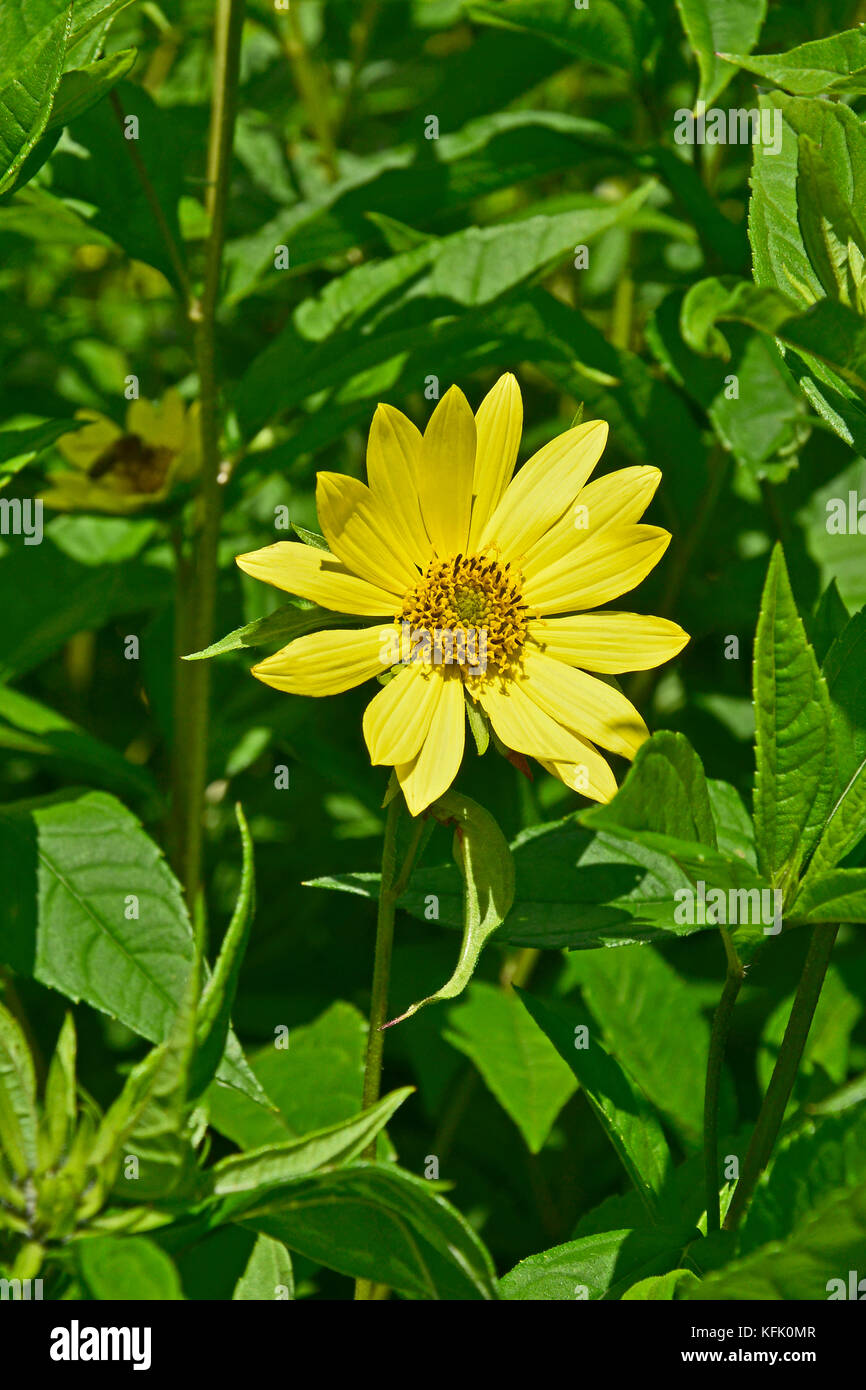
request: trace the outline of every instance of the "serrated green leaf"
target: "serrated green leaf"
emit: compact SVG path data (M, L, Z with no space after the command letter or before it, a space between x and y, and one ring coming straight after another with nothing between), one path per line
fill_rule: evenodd
M782 548L776 546L770 563L757 628L754 665L754 696L756 715L755 823L759 865L772 884L785 892L818 839L830 801L835 774L829 696L792 595Z
M851 922L861 923L866 922L866 869L837 869L830 872L805 879L790 910L790 920L792 924Z
M65 126L85 112L111 90L132 68L138 55L136 49L125 49L81 67L66 71L62 76L55 95L46 131Z
M46 127L55 91L60 80L73 17L73 5L66 0L35 0L25 7L5 6L0 17L0 194L14 183L15 176Z
M824 97L830 94L845 94L851 96L866 92L866 31L859 27L802 44L784 52L768 55L750 55L746 52L723 51L724 60L741 67L763 79L765 85L778 86L795 95L807 97Z

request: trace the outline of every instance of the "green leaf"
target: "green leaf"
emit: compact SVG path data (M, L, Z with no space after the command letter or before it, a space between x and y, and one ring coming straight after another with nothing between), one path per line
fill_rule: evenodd
M584 1001L602 1029L606 1047L617 1059L657 1111L664 1116L687 1147L698 1147L703 1137L703 1099L710 1031L699 1001L684 979L651 947L627 947L614 951L572 953L565 964L568 987L579 984ZM731 1087L723 1088L725 1124L732 1119L733 1099ZM664 1029L656 1026L659 1018L666 1020Z
M198 660L224 654L229 651L255 648L272 644L283 646L301 635L328 627L356 626L361 622L358 618L329 611L312 604L299 610L299 605L287 604L266 617L257 619L236 630L202 650L185 656L184 660Z
M171 1259L159 1246L145 1237L98 1236L81 1240L78 1246L78 1264L81 1277L94 1299L111 1301L176 1301L184 1298L177 1272Z
M236 907L222 943L219 955L211 975L205 986L196 1011L195 1057L192 1063L189 1087L190 1098L196 1098L212 1081L224 1055L241 967L255 911L255 874L253 841L240 803L235 808L242 843L243 861Z
M866 1241L866 1187L866 1182L850 1190L835 1194L815 1209L783 1241L770 1243L708 1277L696 1288L688 1288L686 1298L698 1300L808 1300L823 1301L829 1297L846 1298L852 1296L848 1288L848 1271L858 1268Z
M716 848L715 826L702 762L683 734L662 731L655 734L640 747L624 781L611 802L591 808L581 815L582 823L621 834L629 830L645 830L682 840L698 842Z
M65 0L34 0L24 7L4 6L0 22L0 194L9 188L27 156L46 127L54 95L62 73L67 44L72 26L73 6Z
M0 429L0 486L9 477L31 462L63 435L78 430L84 422L72 420L53 420L20 428ZM14 229L14 222L11 227L8 221L9 207L0 209L0 231Z
M373 1279L413 1298L452 1300L496 1299L497 1291L489 1253L461 1214L434 1191L429 1183L396 1167L359 1163L347 1168L311 1175L272 1192L264 1205L243 1213L243 1224L283 1242L293 1251L350 1277Z
M712 278L698 282L688 291L683 302L681 325L684 339L695 351L713 353L727 359L730 355L729 345L716 324L731 320L742 323L778 338L789 347L812 356L835 371L859 393L866 392L866 322L844 304L822 298L803 312L793 299L779 291L742 282Z
M829 698L825 680L820 673L793 598L781 546L775 546L764 589L756 637L754 668L754 698L756 714L756 773L754 803L759 865L774 886L785 892L818 839L827 812L835 776Z
M841 1189L848 1189L866 1181L866 1116L860 1107L847 1113L828 1116L818 1121L810 1120L795 1134L783 1139L769 1169L763 1174L746 1214L740 1233L740 1254L746 1255L773 1240L783 1239L815 1209Z
M69 773L74 779L83 774L92 782L140 802L143 816L159 812L160 801L155 780L149 771L130 762L118 751L89 734L62 715L19 691L0 685L0 747L51 760L54 771Z
M89 51L91 44L101 45L107 31L116 15L131 4L134 0L75 0L72 28L69 43L69 53L75 62L79 63L95 55Z
M862 206L866 188L866 137L859 117L843 103L795 98L778 91L758 97L761 110L781 122L781 152L770 157L756 156L753 165L749 225L755 279L760 286L774 287L806 308L823 294L822 285L810 261L800 228L798 206L800 136L807 135L820 147L825 164L842 200L854 209ZM866 447L866 410L856 389L830 364L811 353L807 342L786 347L786 360L807 398L838 435L862 452Z
M252 1070L279 1111L272 1115L237 1091L211 1087L207 1096L212 1124L243 1149L280 1143L291 1137L329 1128L357 1115L361 1106L367 1030L367 1022L353 1005L337 1001L311 1024L291 1029L284 1047L272 1043L251 1056Z
M133 66L137 57L137 50L129 48L64 73L57 90L46 129L50 130L67 125L81 115L117 85Z
M405 343L429 346L429 325L419 321L419 312L440 317L447 302L462 308L481 308L541 272L573 255L574 245L588 244L606 231L637 214L654 187L650 181L616 204L598 202L591 208L526 218L482 228L470 227L390 259L382 265L356 267L314 302L301 304L288 325L251 364L238 385L237 406L244 432L251 434L281 410L301 404L316 391L337 386L345 396L353 372L348 368L353 359L364 373L405 352ZM384 300L384 322L372 315ZM395 298L395 284L406 286ZM361 308L365 332L360 333Z
M455 826L453 855L462 875L464 886L464 931L458 963L451 978L435 993L413 1004L386 1027L407 1019L427 1004L455 997L463 991L471 978L483 947L490 935L502 924L513 903L515 888L514 865L510 849L495 819L483 808L463 794L451 790L436 802L433 812L437 819Z
M697 56L700 75L698 98L709 105L716 100L734 75L734 71L721 57L722 53L736 48L746 55L757 41L766 15L766 0L677 0L677 6L689 42Z
M825 874L810 876L804 880L791 908L789 916L792 925L813 923L866 922L866 869L837 869Z
M69 791L55 797L0 806L0 874L5 885L8 928L0 938L0 958L16 970L120 1020L144 1038L156 1043L169 1035L189 977L193 955L192 932L179 885L158 848L127 809L107 793ZM239 1087L261 1104L267 1101L248 1069L232 1035L218 1074L222 1083Z
M33 1061L26 1039L14 1016L0 1004L0 1150L7 1159L17 1177L23 1179L35 1172L37 1165L38 1114L36 1104L36 1091Z
M780 87L793 94L806 97L824 97L831 94L859 95L866 92L866 31L859 27L802 44L784 52L768 55L749 55L747 51L722 53L725 60L741 67L763 79L763 85Z
M532 1022L514 994L481 982L471 984L466 1000L450 1011L445 1038L474 1063L489 1089L517 1125L532 1153L540 1152L560 1111L576 1089L572 1074L550 1043Z
M371 1107L352 1118L328 1129L283 1143L245 1152L222 1160L206 1172L202 1184L202 1196L217 1197L245 1193L260 1196L270 1187L279 1186L323 1168L333 1168L348 1163L362 1152L385 1126L399 1107L414 1091L414 1087L405 1087L389 1094Z
M76 1031L72 1013L66 1013L46 1079L40 1135L40 1169L45 1170L54 1167L64 1152L74 1130L77 1116L76 1053Z
M271 1301L275 1299L294 1299L294 1282L291 1258L283 1243L260 1234L257 1239L243 1274L237 1282L232 1295L233 1301Z
M671 1156L662 1130L650 1106L619 1064L598 1039L598 1029L589 1015L573 1006L549 1005L520 990L519 996L534 1020L572 1070L649 1213L656 1215L671 1166Z
M500 1280L501 1296L506 1299L539 1301L615 1300L621 1297L637 1280L664 1273L681 1260L683 1249L697 1233L677 1228L658 1227L651 1231L621 1230L592 1235L541 1252L522 1261Z
M649 48L654 27L652 9L640 0L596 0L579 10L558 0L502 0L498 3L478 3L472 0L465 7L469 17L477 22L505 27L544 38L575 58L635 74L640 71L642 60Z
M854 615L830 648L823 666L832 704L835 751L838 767L837 793L846 787L866 756L866 608Z
M851 1050L851 1033L862 1015L862 1004L846 986L838 969L831 965L827 972L808 1035L792 1093L791 1105L810 1108L846 1080L849 1071ZM762 1091L766 1091L778 1056L794 1000L793 991L779 1002L765 1022L758 1057L758 1080Z
M823 875L841 862L866 834L866 758L846 784L831 810L812 858L804 881L803 888L817 875Z
M850 620L850 615L847 607L841 597L835 577L829 583L821 596L812 627L811 638L816 657L823 667L827 655L834 642L846 628Z
M671 1301L684 1296L678 1291L699 1282L695 1274L690 1269L675 1269L666 1274L643 1279L634 1285L622 1295L622 1301Z
M799 136L797 199L798 219L806 253L826 295L862 314L864 306L863 277L866 236L855 211L848 203L820 146L807 133Z

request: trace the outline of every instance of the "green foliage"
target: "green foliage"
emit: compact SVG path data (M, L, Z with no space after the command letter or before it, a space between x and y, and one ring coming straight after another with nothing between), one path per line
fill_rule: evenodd
M0 1230L2 1274L43 1277L51 1299L267 1301L380 1297L432 1300L826 1300L862 1256L866 1218L863 1105L866 1089L866 41L856 0L816 7L766 0L461 0L248 6L225 45L214 29L239 7L118 0L0 4ZM616 794L594 802L508 746L473 699L461 768L441 797L413 820L364 745L363 709L390 674L321 700L251 679L253 661L296 646L321 676L318 641L400 616L403 592L355 617L240 575L234 558L282 542L344 579L352 540L316 511L317 473L365 481L365 446L377 405L399 408L419 430L454 383L475 409L504 371L519 378L525 408L517 467L576 422L607 421L610 439L592 480L660 481L643 520L671 532L670 550L639 586L602 606L675 620L691 638L674 662L594 673L633 703L651 731L630 762L610 754ZM74 470L85 501L63 516L44 503ZM808 940L831 941L833 958L817 979ZM624 550L634 521L612 509L610 533ZM149 444L142 422L184 406ZM92 510L94 490L115 489L116 514ZM734 1206L733 1156L749 1200ZM533 559L511 556L518 587Z

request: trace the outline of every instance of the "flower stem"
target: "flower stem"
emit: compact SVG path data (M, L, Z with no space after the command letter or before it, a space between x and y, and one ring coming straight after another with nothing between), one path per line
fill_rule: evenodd
M704 1108L704 1151L706 1190L707 1236L720 1230L719 1174L718 1165L718 1112L722 1070L736 1002L746 973L729 932L724 928L720 928L727 959L727 973L721 996L713 1019L707 1067Z
M218 545L222 504L222 486L220 480L220 410L215 351L216 313L219 294L231 158L233 144L244 0L218 0L215 21L214 78L208 148L206 205L210 220L202 295L190 307L200 394L200 445L202 465L190 598L188 639L196 651L211 641L216 594ZM180 686L177 708L183 711L181 726L175 730L175 738L184 742L184 786L175 789L182 801L182 834L177 861L191 909L200 890L202 851L202 805L206 780L209 709L209 664L205 661L180 665L177 676Z
M397 901L405 890L424 829L424 822L418 817L401 869L397 874L397 829L403 803L402 795L396 795L389 801L384 837L377 919L375 954L363 1089L362 1107L365 1111L376 1103L380 1097L384 1041L383 1026L387 1020L390 975ZM355 1300L368 1301L374 1298L374 1282L358 1277L355 1288ZM364 1160L375 1160L377 1141L373 1139L363 1153Z
M838 931L838 925L820 924L814 928L797 992L773 1073L744 1162L743 1169L724 1223L725 1229L735 1230L753 1194L758 1181L772 1153L795 1081Z

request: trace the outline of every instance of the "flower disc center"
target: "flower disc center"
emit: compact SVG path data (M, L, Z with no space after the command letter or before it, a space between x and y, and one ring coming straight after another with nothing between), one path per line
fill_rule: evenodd
M452 558L432 560L418 583L406 593L398 620L409 624L413 631L444 632L465 639L483 637L487 664L501 671L520 653L525 641L527 614L520 581L511 571L509 566L483 554L461 555Z

